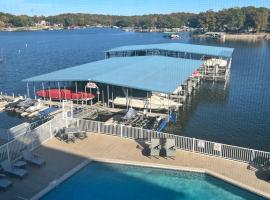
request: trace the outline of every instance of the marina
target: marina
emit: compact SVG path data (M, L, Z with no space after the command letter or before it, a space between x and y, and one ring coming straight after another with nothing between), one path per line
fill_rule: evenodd
M270 199L270 61L270 2L257 0L218 3L202 2L192 0L183 2L154 0L142 1L127 0L123 2L112 0L103 5L98 1L33 2L29 1L15 2L11 1L0 2L0 16L0 200L101 200L105 199L134 200L142 199L167 200L263 200Z
M97 103L102 105L107 108L116 106L128 109L133 108L143 111L144 115L148 113L163 113L164 111L169 115L165 121L170 122L170 117L184 105L186 100L198 86L202 80L210 79L214 81L219 81L223 79L225 86L228 79L233 49L198 45L191 45L176 43L169 43L167 44L156 44L140 46L127 46L115 48L105 52L105 59L91 63L42 75L24 80L27 84L27 93L30 97L29 88L29 81L33 87L33 91L37 91L35 83L41 83L42 89L37 92L38 96L50 100L55 99L60 101L72 98L66 89L66 82L71 86L75 87L73 100L77 103L93 105L93 99L88 99L86 91L96 91L97 95ZM123 91L122 96L117 96L119 91ZM51 85L57 85L59 88L52 88ZM44 88L44 82L47 83L48 88ZM160 131L167 126L167 124L162 128L157 129ZM78 88L84 88L80 92ZM205 59L206 56L210 57L214 57ZM136 90L132 93L129 91ZM36 94L33 95L36 99Z
M9 197L15 194L19 197L29 198L41 191L47 185L52 186L58 182L64 174L86 159L101 161L122 162L134 165L159 166L181 170L198 171L212 175L258 195L268 198L268 172L270 155L268 151L263 151L231 145L213 140L208 140L171 134L170 130L177 127L176 121L184 117L180 114L187 109L196 109L196 105L190 108L190 102L195 100L205 85L211 84L221 90L227 91L230 84L230 79L233 48L169 43L171 44L158 44L126 46L118 47L105 51L105 59L25 79L23 85L26 85L26 95L9 95L1 92L1 102L2 112L15 113L27 119L27 123L21 124L8 130L8 138L2 138L0 150L1 161L7 160L15 164L21 164L22 152L25 148L38 153L41 158L45 159L47 164L39 170L27 166L30 175L23 180L26 185L36 181L40 183L31 192L22 190L16 179L10 178L14 185L3 194ZM154 143L151 138L157 138L163 147L170 138L173 143L172 157L168 157L162 150L156 157L149 156L147 152ZM53 151L59 156L59 160L66 159L74 164L66 163L66 168L52 171L57 162L47 156ZM41 181L37 178L40 173L44 174L51 173L47 178ZM127 151L126 146L133 156L119 152ZM216 91L210 90L208 95L216 95ZM226 102L228 98L224 95L221 102ZM216 162L223 162L214 168ZM79 150L82 146L90 147ZM1 135L7 133L1 130ZM109 147L104 143L110 143Z
M23 117L32 117L36 112L36 117L33 121L19 125L8 130L8 138L1 138L7 142L3 142L0 151L2 167L4 162L12 162L18 165L24 164L20 160L25 149L43 152L42 148L63 152L77 156L81 162L86 159L117 162L148 166L152 164L165 165L167 169L171 167L189 171L198 171L209 174L263 197L269 198L268 188L270 152L261 151L193 138L174 135L165 132L167 127L173 127L179 111L184 108L188 99L192 99L204 81L222 82L225 88L228 83L231 66L233 49L230 48L180 44L169 43L171 44L157 44L138 46L119 47L105 52L105 59L41 75L23 80L27 86L27 95L23 97L10 96L1 94L4 110L8 112L17 112ZM111 147L92 152L88 148L76 149L85 145L95 148L91 144L98 138L97 146L104 146L101 142L114 141L115 146L119 142L127 147L132 154L129 160L122 159L119 152L127 149L117 148L117 159L106 151L111 151ZM18 196L36 199L41 198L32 195L39 195L40 186L53 181L49 177L30 194L24 193L18 188ZM213 168L216 159L223 163L222 167ZM162 149L157 148L159 146L165 147L165 155ZM45 153L40 156L49 160ZM58 176L66 171L58 171ZM196 164L200 160L204 165ZM230 173L235 169L237 173ZM227 164L232 167L226 168ZM245 182L248 178L250 183ZM54 161L50 160L52 166ZM31 84L33 89L29 89ZM34 91L33 95L30 90Z

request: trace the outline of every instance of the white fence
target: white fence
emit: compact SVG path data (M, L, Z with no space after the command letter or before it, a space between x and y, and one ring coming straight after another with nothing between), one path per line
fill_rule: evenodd
M261 151L245 148L202 140L176 135L138 128L121 125L107 125L102 122L80 119L69 121L69 126L73 124L77 126L82 130L89 132L91 132L112 135L127 138L141 140L151 141L151 138L174 138L176 142L176 148L187 151L209 155L238 161L248 163L263 165L270 161L270 153L268 152ZM15 161L21 157L21 151L27 148L30 150L37 148L41 144L54 136L55 131L65 126L65 121L59 117L55 117L55 118L34 129L18 135L11 141L1 146L0 147L0 162L7 159L11 161Z
M176 148L192 152L215 156L238 161L248 163L263 165L270 161L270 152L266 152L252 149L245 148L224 144L203 140L165 133L148 130L140 128L130 127L122 125L107 125L102 122L81 119L77 119L77 124L80 129L85 131L97 133L106 134L128 138L133 139L141 139L149 141L153 138L174 138L176 142Z
M0 128L0 139L4 140L9 141L13 139L17 136L27 132L27 131L30 126L30 124L25 122L26 123L23 123L9 129L6 129Z
M0 162L4 160L10 160L11 162L15 161L20 158L21 158L21 152L26 149L32 150L36 148L41 144L47 140L53 137L55 130L62 128L64 123L62 119L58 118L55 118L39 126L32 130L28 130L28 131L16 136L13 140L1 146L0 147Z

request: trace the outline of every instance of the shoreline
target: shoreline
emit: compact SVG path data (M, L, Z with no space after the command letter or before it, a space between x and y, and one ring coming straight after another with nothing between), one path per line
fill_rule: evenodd
M247 34L249 33L232 34L220 32L216 32L222 37L218 38L214 38L212 39L225 40L234 40L247 41L264 40L270 40L270 33L255 33ZM209 35L203 34L195 34L191 36L195 38L212 38L208 36Z

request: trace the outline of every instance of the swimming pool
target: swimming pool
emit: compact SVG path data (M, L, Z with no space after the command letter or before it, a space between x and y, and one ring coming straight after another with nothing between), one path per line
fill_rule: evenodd
M42 200L50 200L54 199L61 200L70 200L77 199L81 200L112 199L122 199L137 200L141 199L170 200L189 200L193 199L208 200L214 199L225 200L242 200L247 199L251 200L264 199L258 196L234 186L208 175L200 173L178 171L174 170L168 170L152 168L113 164L94 162L91 163L43 197Z

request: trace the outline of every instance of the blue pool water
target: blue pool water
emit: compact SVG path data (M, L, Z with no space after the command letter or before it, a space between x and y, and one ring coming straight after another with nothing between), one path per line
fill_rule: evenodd
M193 199L208 200L214 199L223 200L242 200L246 199L251 200L264 199L260 197L236 187L210 176L204 174L171 170L166 170L131 166L93 162L81 170L65 182L42 198L44 200L50 200L54 199L61 200L75 200L116 199L124 199L135 200L139 199L170 200L189 200Z

